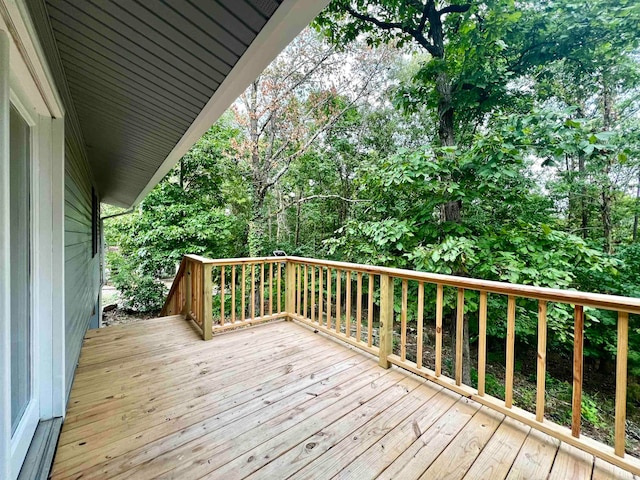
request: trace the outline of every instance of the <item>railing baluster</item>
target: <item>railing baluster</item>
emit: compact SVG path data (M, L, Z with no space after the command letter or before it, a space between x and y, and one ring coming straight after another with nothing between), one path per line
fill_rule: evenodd
M296 283L297 287L296 289L297 297L296 312L298 315L302 315L301 293L302 293L302 265L297 265L296 273L297 277L297 281Z
M273 268L273 262L270 262L269 265L269 315L272 316L273 314L273 273L274 275Z
M373 322L373 301L374 279L374 274L370 273L368 275L368 283L369 287L368 296L368 331L368 338L367 343L370 348L373 342L373 334L372 330Z
M538 340L537 363L537 376L536 409L536 420L541 423L544 419L545 403L546 358L547 328L547 308L548 306L546 301L538 301Z
M250 300L251 304L250 309L251 316L249 317L254 320L256 314L255 309L255 291L256 287L255 272L255 264L251 264L250 266L251 270L251 289Z
M478 393L481 397L485 395L485 390L486 354L487 316L487 306L488 294L484 291L480 291L479 308L479 328L478 351Z
M236 265L233 265L231 272L231 305L232 303L231 310L231 322L235 324L236 318Z
M336 333L340 333L341 329L341 298L342 276L342 270L336 270L336 308L335 329Z
M422 368L423 356L423 349L424 335L423 331L424 315L424 283L419 281L418 286L418 294L417 317L417 336L416 340L417 344L416 353L416 363L418 369Z
M463 331L465 291L463 288L458 288L457 303L456 328L455 355L455 379L456 385L460 386L462 384L463 362Z
M629 313L624 312L618 312L617 339L616 378L615 420L615 454L621 457L625 457L626 421L627 381L628 336Z
M282 298L281 283L281 273L282 275L281 268L282 266L280 262L277 262L277 309L278 313L282 313L282 307L281 302Z
M582 382L583 378L583 348L584 326L584 307L581 305L575 305L574 310L574 348L573 371L572 415L572 435L578 439L580 435L581 425Z
M405 278L402 281L402 290L401 313L401 360L404 361L406 360L406 354L407 332L407 312L408 290L408 282Z
M508 299L507 320L506 357L505 395L505 405L507 408L511 408L513 403L513 382L514 378L515 352L515 326L516 304L516 300L514 296L509 296Z
M242 266L241 299L241 320L244 321L246 320L246 302L245 304L246 298L246 264L243 263Z
M311 296L310 315L311 323L315 322L316 296L315 281L316 271L316 267L312 265L310 268L311 274Z
M436 301L436 344L435 373L436 377L441 376L442 368L442 347L443 325L443 284L437 284Z
M303 294L303 311L302 316L306 318L308 317L307 312L308 314L308 308L307 310L308 304L308 265L304 265L304 284L303 289L304 287Z
M357 279L356 294L357 298L356 315L356 337L358 342L362 341L361 335L362 311L362 272L357 272Z
M260 317L264 317L265 309L265 298L264 294L265 290L265 263L263 263L257 267L260 268Z
M323 312L324 298L323 286L324 270L321 265L318 269L318 325L321 326L323 325Z
M332 277L331 272L331 268L327 268L327 307L326 324L326 328L329 329L331 328L332 305L331 298L331 290L332 290L331 286L332 282L331 281Z
M219 324L222 325L225 323L225 266L222 266L220 272L220 311L220 319Z
M345 297L345 333L347 337L351 337L351 271L347 271L345 275L346 286Z
M184 314L187 319L190 317L192 308L192 267L190 261L186 261L185 268L185 282L185 301Z

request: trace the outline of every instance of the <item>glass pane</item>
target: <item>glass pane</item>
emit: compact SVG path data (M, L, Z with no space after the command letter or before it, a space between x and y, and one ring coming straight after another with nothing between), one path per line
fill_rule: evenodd
M31 329L30 306L30 140L29 126L12 106L10 114L10 210L11 286L11 411L12 433L14 433L31 398Z

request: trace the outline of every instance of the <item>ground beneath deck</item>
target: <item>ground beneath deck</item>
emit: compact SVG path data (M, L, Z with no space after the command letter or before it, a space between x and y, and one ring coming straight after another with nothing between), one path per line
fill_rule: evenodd
M293 322L279 322L216 336L210 342L201 341L189 323L176 316L87 332L52 472L53 479L194 478L238 479L243 478L367 479L372 478L407 479L504 479L630 478L634 477L584 453L433 384L395 369L384 370L370 357Z

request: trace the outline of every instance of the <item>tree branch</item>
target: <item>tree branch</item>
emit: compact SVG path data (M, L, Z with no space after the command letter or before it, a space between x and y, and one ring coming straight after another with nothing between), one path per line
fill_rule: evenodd
M431 43L427 39L423 34L421 30L413 29L398 22L385 22L369 15L358 12L347 5L343 8L352 16L362 21L372 23L383 30L390 30L397 29L411 36L433 56L441 56L437 48ZM420 23L424 29L424 25L421 20ZM428 9L426 5L424 9ZM426 17L424 21L426 25Z
M267 218L271 218L296 205L302 204L312 200L319 199L331 199L329 198L338 199L347 202L352 203L356 203L371 202L371 200L365 199L356 199L348 198L335 194L319 194L315 195L311 195L307 197L303 197L289 204L284 206L277 211L270 214Z
M441 16L445 14L452 13L464 13L468 11L471 7L470 3L463 5L450 5L439 10L438 13Z

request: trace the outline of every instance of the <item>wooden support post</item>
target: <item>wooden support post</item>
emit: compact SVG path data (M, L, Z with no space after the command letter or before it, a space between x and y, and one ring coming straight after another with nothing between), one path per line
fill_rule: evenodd
M185 268L185 298L183 314L187 320L189 319L191 314L192 308L192 271L191 262L185 259L186 263Z
M202 277L202 299L201 299L203 339L209 341L212 337L212 324L213 320L212 301L212 266L208 264L201 265Z
M572 436L576 438L580 437L581 423L582 384L583 378L583 349L584 327L584 307L581 305L575 305L574 312L574 348L573 371L572 415Z
M295 313L296 291L296 281L295 275L296 265L291 262L287 261L286 265L285 292L285 309L288 315L287 319L292 320Z
M385 274L380 274L380 323L379 327L380 333L379 358L379 365L384 368L389 368L391 364L388 360L388 356L393 353L393 329L394 307L394 283L393 278Z
M505 399L505 405L508 409L512 407L513 399L513 388L515 361L515 328L516 306L516 300L514 296L508 296L507 323L506 354Z
M537 364L537 381L536 404L536 420L541 423L544 419L545 406L546 372L546 354L547 332L547 301L539 301L538 310L538 341Z
M626 421L627 381L628 334L629 314L624 312L618 312L617 343L616 388L615 413L615 454L621 457L625 457Z

